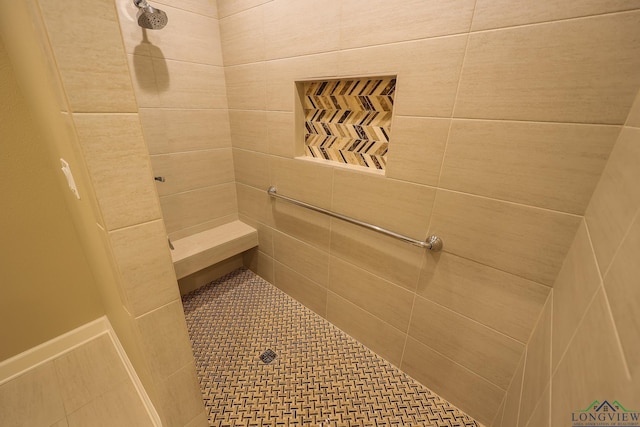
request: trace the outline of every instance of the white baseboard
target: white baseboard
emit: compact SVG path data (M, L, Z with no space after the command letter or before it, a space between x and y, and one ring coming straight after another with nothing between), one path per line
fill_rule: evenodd
M103 316L95 320L23 352L4 361L0 362L0 386L12 380L28 371L57 358L104 334L108 335L113 343L152 421L156 427L162 427L161 420L118 338L107 317Z

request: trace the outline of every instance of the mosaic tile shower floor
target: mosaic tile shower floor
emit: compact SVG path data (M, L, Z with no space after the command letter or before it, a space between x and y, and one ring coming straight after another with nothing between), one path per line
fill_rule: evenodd
M303 426L316 427L369 426L482 426L446 401L415 381L319 316L250 271L241 269L227 275L218 280L183 297L185 313L194 352L199 379L211 426ZM266 365L259 357L269 349L277 355L274 360Z

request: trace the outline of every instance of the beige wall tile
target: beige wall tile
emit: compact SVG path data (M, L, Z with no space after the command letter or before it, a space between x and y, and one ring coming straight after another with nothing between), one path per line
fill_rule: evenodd
M407 332L414 298L414 293L376 276L364 270L332 256L330 260L328 289L345 299L403 332Z
M523 343L527 342L536 321L549 293L549 288L523 278L444 252L436 256L426 254L418 285L418 294L428 299L507 335Z
M470 38L459 88L455 112L455 117L619 124L624 122L640 82L640 76L636 71L640 66L640 46L633 42L640 32L640 12L633 12L472 34ZM585 38L595 42L586 44Z
M206 410L202 412L187 424L186 423L185 427L207 427L208 425L208 410Z
M236 187L238 204L238 210L240 214L262 223L268 226L274 226L274 213L272 210L272 202L266 191L267 190L260 190L253 187L238 183L236 183Z
M200 188L234 181L234 163L231 148L215 150L207 150L187 152L156 155L151 155L151 163L154 175L165 177L166 182L156 182L156 187L159 195L163 196Z
M336 326L396 366L400 366L406 334L392 326L332 292L328 292L327 307L327 319Z
M160 400L162 401L163 413L165 417L167 425L184 426L203 411L204 405L200 391L194 363L191 362L167 378L163 383L161 387Z
M124 382L129 381L129 377L111 339L106 333L92 340L56 359L54 363L60 383L60 389L66 412L71 413L108 391L116 388Z
M603 292L599 290L596 295L570 344L569 348L552 378L552 388L553 404L551 410L551 426L570 425L572 411L585 408L599 396L604 396L600 399L615 399L622 403L637 401L638 387L628 379L622 354L616 338L616 333Z
M524 345L508 337L421 297L417 297L415 301L409 331L411 337L429 346L440 353L476 373L496 385L506 390L524 350Z
M583 214L594 190L619 132L620 127L592 125L465 120L453 120L440 180L440 187L571 213Z
M270 154L291 158L297 155L302 155L303 147L302 148L303 141L295 141L294 122L294 114L289 112L278 112L272 111L266 113L268 150Z
M492 424L491 422L490 427L501 427L504 410L504 400L503 402L500 406L494 418Z
M156 82L153 60L151 57L140 54L133 55L129 54L127 57L134 91L138 107L158 107L160 104Z
M272 157L271 160L272 185L277 187L278 194L306 202L327 209L331 208L332 188L334 170L331 167L301 160L295 160L276 157ZM276 204L288 203L284 201L277 201Z
M424 250L393 238L338 220L331 220L331 255L349 262L367 271L412 291L416 290Z
M621 344L632 375L636 378L640 378L640 344L637 339L640 334L640 320L637 315L640 310L640 291L637 280L640 276L640 267L637 262L640 255L640 215L636 215L636 219L619 249L604 279L605 288Z
M489 424L494 417L503 399L505 392L496 386L488 382L479 376L437 353L427 346L409 337L407 341L401 368L409 375L428 387L436 393L469 414L473 414L474 418L483 424Z
M640 129L625 127L622 131L591 200L585 215L600 270L606 272L617 249L630 225L636 212L640 206L640 188L637 184L640 180L640 170L637 166L640 162Z
M235 170L236 181L248 185L265 190L269 187L271 182L269 169L270 157L261 153L239 149L233 149L233 166Z
M217 4L217 0L157 0L157 3L176 7L181 8L185 10L211 17L218 18Z
M366 173L337 169L334 172L332 210L341 214L355 218L419 240L425 239L436 191L431 187L390 179Z
M221 41L224 57L224 64L228 66L263 61L265 57L265 44L264 11L264 7L254 7L225 17L220 20L220 29Z
M462 35L379 46L341 51L339 55L339 75L397 75L396 101L394 111L396 115L450 117L453 107L459 75L467 39L467 35Z
M328 282L329 266L329 255L326 253L310 245L293 238L283 233L275 232L273 236L274 248L274 256L276 260L319 285L326 287Z
M117 15L112 1L105 0L97 1L89 7L79 8L69 1L39 0L40 6L63 84L72 112L133 112L137 110L136 101L133 95L126 57L119 28Z
M0 386L0 426L34 426L38 425L49 426L65 416L65 410L53 362L47 362Z
M273 0L217 0L219 14L220 18L226 17L260 5L271 1Z
M506 393L504 401L504 411L501 422L498 426L501 427L518 427L518 422L519 410L521 402L521 393L523 381L524 368L526 355L523 354Z
M225 216L237 213L237 203L236 192L234 183L226 183L161 197L160 201L166 227L168 233L172 233L178 230L194 226L201 223Z
M594 15L638 8L638 3L633 0L618 0L603 2L595 0L580 0L569 3L556 3L551 1L529 2L525 0L480 0L476 2L472 26L472 31L542 22Z
M240 221L241 221L254 228L258 231L259 249L266 254L273 257L273 235L274 231L271 227L264 224L252 218L248 217L244 215L240 215Z
M173 152L181 152L231 147L231 140L228 111L224 110L188 110L151 108L141 108L139 114L145 138L150 154L165 154Z
M451 121L446 119L442 119L396 116L393 121L391 129L391 136L387 158L387 164L386 177L435 186L437 185Z
M122 35L127 53L151 56L161 58L221 66L223 65L220 41L220 32L217 19L169 6L163 5L157 7L166 13L169 19L167 26L160 31L147 30L140 27L137 23L136 15L138 10L132 2L127 0L117 0L116 3Z
M271 284L275 284L274 261L272 257L259 250L252 250L244 253L244 266L250 269L255 273Z
M266 74L264 61L246 65L229 66L225 67L226 88L229 108L235 109L258 110L264 110L266 107Z
M57 422L56 423L51 425L50 427L68 427L68 423L66 417L61 420Z
M382 0L367 1L366 6L361 2L354 0L340 2L341 10L340 45L341 49L390 43L467 32L470 27L474 5L474 1L464 0L459 0L447 2L412 0L399 3ZM379 23L372 32L372 23ZM385 21L380 21L383 16Z
M171 233L167 233L169 237L172 241L181 239L185 237L191 236L198 233L238 220L238 213L231 213L233 214L226 215L210 220L197 224L193 226L177 230Z
M443 239L446 251L547 285L552 284L560 268L580 221L580 217L453 192L438 190L433 212L430 233L438 235Z
M137 114L124 115L120 114L74 114L74 120L79 140L89 171L107 229L111 230L160 218L161 214L152 178L152 173Z
M272 200L271 203L274 225L280 231L314 246L323 251L328 252L330 247L330 219L326 215L287 203L280 203Z
M326 288L321 286L299 274L277 261L274 261L274 279L273 284L281 290L321 316L326 317L327 293Z
M176 300L158 309L136 318L136 324L141 347L147 358L153 374L159 379L166 378L180 369L185 365L193 362L193 357L182 306L180 300Z
M551 388L551 384L548 384L541 398L537 404L534 410L532 415L524 426L528 427L550 427L550 414L551 402L550 398Z
M552 342L553 346L552 365L554 370L566 350L570 340L595 293L600 288L601 280L585 223L581 222L572 245L565 259L561 269L554 284L553 327Z
M535 329L527 345L525 365L519 419L519 425L524 426L532 415L537 403L541 398L551 378L551 359L552 309L553 299L551 295L545 305Z
M264 111L238 110L229 110L229 115L232 138L234 148L238 148L266 153L268 152L267 129L267 113Z
M265 20L265 47L266 59L284 58L338 50L340 37L339 26L340 13L339 0L328 0L322 1L314 0L301 2L290 2L274 1L264 6ZM311 19L304 19L304 17L314 17Z
M636 127L636 128L640 127L640 90L631 109L627 118L626 124L627 126Z
M142 106L176 108L199 108L222 109L227 108L227 89L225 85L225 72L223 67L170 60L152 58L159 103L158 105L139 105Z
M338 77L338 52L329 52L320 54L266 61L267 85L267 109L271 110L294 111L295 102L297 95L297 91L295 87L295 82L303 80L317 80L323 78Z
M123 291L125 295L127 309L133 316L138 316L164 305L177 298L179 295L170 254L166 238L166 233L163 222L159 220L125 228L110 233L111 246L115 260L121 275Z
M129 381L122 384L117 388L105 393L78 410L68 415L68 427L81 427L89 425L99 427L107 427L119 425L133 425L143 427L154 426L135 388L132 383Z

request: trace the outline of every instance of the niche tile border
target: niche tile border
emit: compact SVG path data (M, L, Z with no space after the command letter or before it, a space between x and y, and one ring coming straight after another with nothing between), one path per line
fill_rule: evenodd
M302 105L304 113L304 145L305 155L309 157L384 171L386 168L388 147L391 135L391 125L396 84L396 76L385 77L350 78L310 81L302 82Z

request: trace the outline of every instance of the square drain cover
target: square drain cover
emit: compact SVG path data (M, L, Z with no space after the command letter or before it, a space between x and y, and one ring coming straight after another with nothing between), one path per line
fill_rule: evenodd
M274 352L270 349L269 349L260 355L260 359L266 364L268 364L275 360L277 356L275 352Z

